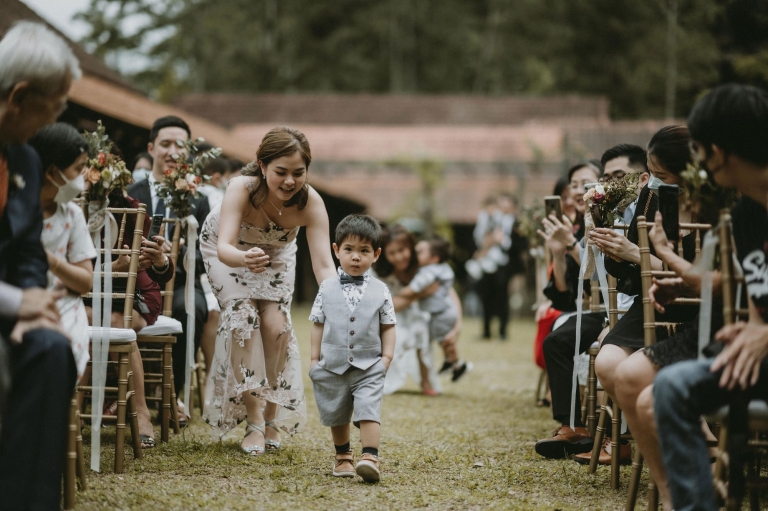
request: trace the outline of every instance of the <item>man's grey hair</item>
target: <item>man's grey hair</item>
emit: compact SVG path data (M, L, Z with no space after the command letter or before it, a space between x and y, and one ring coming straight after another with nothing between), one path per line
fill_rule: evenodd
M19 82L29 82L31 87L44 94L53 94L61 90L68 81L81 78L79 63L72 50L62 38L40 23L22 21L15 24L0 42L0 98L5 98Z

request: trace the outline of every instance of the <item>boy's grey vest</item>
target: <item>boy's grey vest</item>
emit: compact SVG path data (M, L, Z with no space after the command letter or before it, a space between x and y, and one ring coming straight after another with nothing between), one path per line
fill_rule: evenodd
M337 276L325 281L322 287L322 306L325 318L319 366L341 376L350 366L363 370L368 369L380 359L382 352L379 310L384 304L386 285L377 279L370 278L360 303L351 312Z

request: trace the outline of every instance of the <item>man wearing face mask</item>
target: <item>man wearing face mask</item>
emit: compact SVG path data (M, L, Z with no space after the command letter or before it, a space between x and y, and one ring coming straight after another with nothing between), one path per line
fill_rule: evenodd
M43 173L39 157L25 142L43 127L53 122L66 106L67 95L72 81L81 77L78 61L64 41L41 24L22 22L14 26L0 43L0 338L0 345L9 352L9 369L0 368L0 376L12 375L0 436L0 509L56 509L60 507L61 483L65 457L70 405L76 379L76 368L69 341L61 330L55 294L46 290L48 263L41 241L42 217L40 202Z
M89 359L88 319L81 296L91 290L93 278L93 263L96 253L81 207L71 201L83 192L85 185L83 171L88 157L88 143L73 126L63 123L57 123L41 130L29 142L41 158L44 175L40 198L44 221L42 239L49 265L47 290L66 294L56 301L63 329L69 334L78 372L81 376Z

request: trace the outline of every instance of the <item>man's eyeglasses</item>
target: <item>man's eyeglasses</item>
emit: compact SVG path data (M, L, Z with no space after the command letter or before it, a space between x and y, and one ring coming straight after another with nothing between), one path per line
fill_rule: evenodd
M614 180L619 180L625 177L627 173L623 171L616 171L612 173L602 176L599 180L600 183L606 183L610 182Z

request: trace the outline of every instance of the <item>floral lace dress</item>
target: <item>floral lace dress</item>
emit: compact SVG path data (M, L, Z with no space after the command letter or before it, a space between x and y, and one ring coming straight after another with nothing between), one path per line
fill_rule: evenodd
M221 308L214 355L205 390L204 420L214 428L214 433L221 437L247 417L242 393L248 391L278 405L275 423L289 434L295 433L306 420L306 410L299 351L291 320L290 310L295 278L298 227L287 230L270 221L269 227L264 229L242 222L237 244L238 249L245 251L258 246L270 256L270 264L263 273L254 273L245 268L232 268L219 261L217 252L220 206L216 206L210 213L202 227L200 247L211 286ZM262 323L270 326L263 329L276 334L262 336Z

